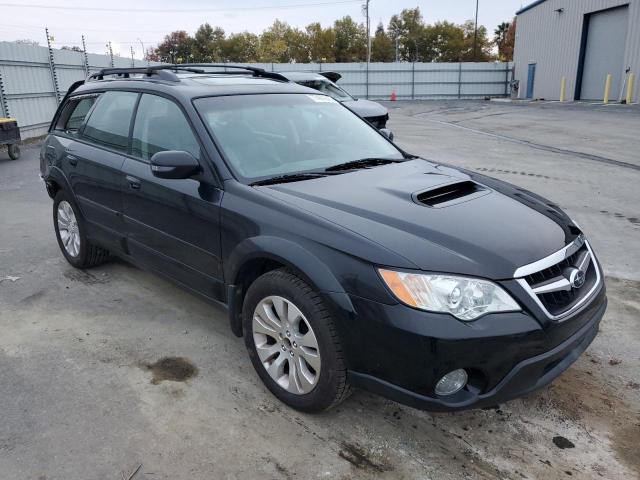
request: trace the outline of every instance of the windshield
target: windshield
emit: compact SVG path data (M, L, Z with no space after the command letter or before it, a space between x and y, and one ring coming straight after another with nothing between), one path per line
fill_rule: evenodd
M314 89L326 94L339 101L343 101L354 100L351 96L339 87L327 80L305 80L296 82L301 85Z
M402 153L366 122L336 101L324 95L308 94L259 94L201 98L193 101L235 174L248 183L265 178L303 172L320 171L332 166L365 158L403 159Z

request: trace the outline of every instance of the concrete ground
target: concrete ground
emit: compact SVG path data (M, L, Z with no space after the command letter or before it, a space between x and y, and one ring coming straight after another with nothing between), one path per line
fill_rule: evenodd
M25 148L22 159L13 163L0 151L0 479L126 479L140 466L133 479L334 479L473 479L640 478L640 156L640 111L634 107L453 101L391 103L391 123L398 143L413 153L470 168L520 185L557 201L586 230L606 270L610 304L597 339L577 363L545 390L491 409L439 415L414 410L360 391L334 410L320 415L302 415L280 404L261 384L247 357L242 340L230 334L224 313L157 277L118 261L85 272L72 269L59 253L52 229L51 204L38 177L37 148ZM164 357L182 357L182 363L168 369Z

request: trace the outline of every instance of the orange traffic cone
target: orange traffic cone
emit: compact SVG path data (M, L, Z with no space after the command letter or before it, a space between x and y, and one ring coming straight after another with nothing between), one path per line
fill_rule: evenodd
M396 90L393 90L390 97L390 101L396 101L397 99L397 95L395 91Z

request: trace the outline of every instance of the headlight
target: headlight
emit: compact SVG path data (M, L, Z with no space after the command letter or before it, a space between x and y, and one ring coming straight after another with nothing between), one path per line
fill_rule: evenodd
M449 313L461 320L470 321L488 313L514 311L519 311L520 307L501 287L489 281L465 277L434 274L416 274L379 269L379 272L387 286L400 301L414 308L436 312Z

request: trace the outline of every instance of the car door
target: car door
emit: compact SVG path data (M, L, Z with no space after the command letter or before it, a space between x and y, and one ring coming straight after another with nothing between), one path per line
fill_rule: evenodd
M104 244L108 249L121 249L124 230L122 219L122 195L121 191L122 175L121 169L128 144L129 131L135 105L138 97L138 93L118 91L108 91L94 97L79 100L76 110L81 109L77 116L75 110L70 116L71 132L77 127L77 132L68 136L64 148L64 166L67 176L80 209L86 222L89 236ZM80 126L78 123L89 101L96 102L90 106L86 120Z
M130 154L123 164L123 204L128 246L131 255L137 260L212 298L221 299L224 294L220 253L220 205L222 193L210 169L206 168L206 160L197 137L181 108L171 99L161 96L144 93L139 101L132 133ZM153 176L150 166L150 159L155 153L168 150L185 151L196 157L203 168L200 174L188 179L164 179Z

